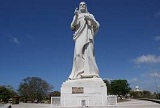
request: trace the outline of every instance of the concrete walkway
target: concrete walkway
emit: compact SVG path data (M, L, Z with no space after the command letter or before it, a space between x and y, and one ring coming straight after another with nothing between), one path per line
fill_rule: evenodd
M139 100L130 100L132 101L121 102L117 104L119 105L115 107L115 106L98 107L86 107L89 108L160 108L160 104L149 101ZM51 107L51 105L49 104L39 104L25 103L21 103L17 105L12 105L12 108L65 108L63 107ZM76 107L79 108L81 107Z
M7 108L12 104L7 103L9 104L0 104L0 108Z

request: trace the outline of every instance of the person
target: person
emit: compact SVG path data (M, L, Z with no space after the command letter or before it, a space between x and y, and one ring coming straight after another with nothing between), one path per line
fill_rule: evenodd
M89 78L95 78L99 77L99 71L96 62L94 52L94 37L96 33L97 32L100 25L99 24L95 19L93 15L88 12L86 3L85 2L81 2L79 5L79 11L76 7L74 14L73 20L71 24L71 30L75 32L73 38L74 42L75 40L74 56L73 61L73 65L71 73L69 77L70 80L76 79Z

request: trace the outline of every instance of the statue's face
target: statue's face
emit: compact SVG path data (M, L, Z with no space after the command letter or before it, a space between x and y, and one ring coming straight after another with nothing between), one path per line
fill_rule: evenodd
M86 12L86 7L87 9L86 4L85 2L81 2L79 5L79 10L82 12Z

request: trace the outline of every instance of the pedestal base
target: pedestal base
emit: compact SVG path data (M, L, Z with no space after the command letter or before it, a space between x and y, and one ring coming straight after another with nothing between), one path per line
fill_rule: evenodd
M61 106L65 107L69 107L86 106L107 106L107 88L105 84L101 78L84 78L86 79L69 80L63 83L61 89Z

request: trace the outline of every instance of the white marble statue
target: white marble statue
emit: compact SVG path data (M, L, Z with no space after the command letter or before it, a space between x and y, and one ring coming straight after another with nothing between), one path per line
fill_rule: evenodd
M75 32L73 38L75 42L74 56L73 60L73 64L72 71L69 77L70 80L76 79L87 78L98 78L99 76L99 71L96 62L94 52L94 39L95 35L98 30L99 26L99 23L95 20L94 16L87 11L87 7L85 2L81 2L79 5L79 11L76 7L74 14L73 20L71 24L71 30Z

